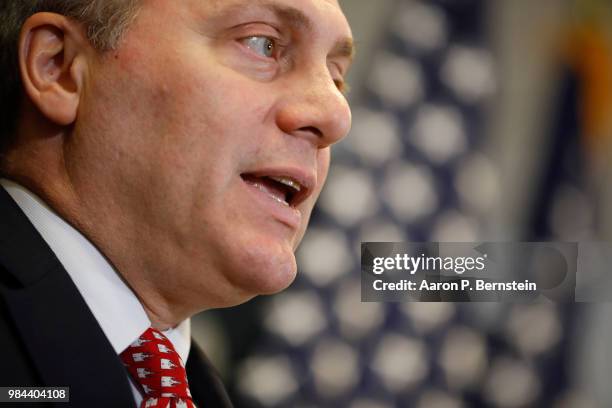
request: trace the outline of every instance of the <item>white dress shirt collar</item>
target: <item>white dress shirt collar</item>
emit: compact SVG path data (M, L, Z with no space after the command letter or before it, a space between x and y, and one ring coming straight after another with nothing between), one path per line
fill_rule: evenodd
M93 244L78 231L60 217L38 197L22 186L6 179L0 179L0 183L22 210L53 251L72 279L117 354L121 353L152 324L139 300L108 261ZM190 319L187 319L174 328L163 332L173 344L177 352L186 364L191 343L190 336Z

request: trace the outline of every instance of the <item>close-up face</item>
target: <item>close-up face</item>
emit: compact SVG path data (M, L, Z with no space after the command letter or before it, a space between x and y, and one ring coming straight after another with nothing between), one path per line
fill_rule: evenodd
M89 68L73 137L67 145L67 165L84 206L94 217L93 221L107 224L129 246L119 250L97 243L111 259L120 259L130 253L142 253L148 281L204 307L225 306L240 303L258 294L274 293L288 286L296 275L295 250L302 237L329 168L330 146L348 134L351 121L350 109L341 88L352 57L351 30L336 0L188 0L182 1L146 0L117 49L99 56Z

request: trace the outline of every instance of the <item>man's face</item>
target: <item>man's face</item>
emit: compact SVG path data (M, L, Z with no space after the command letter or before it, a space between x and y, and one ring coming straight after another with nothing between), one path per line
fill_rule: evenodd
M350 109L339 87L350 63L351 32L336 0L154 0L146 1L117 51L100 56L90 69L74 137L68 144L68 166L84 204L96 222L102 223L121 244L120 250L102 241L96 242L122 271L122 260L138 256L148 285L193 298L186 301L207 307L235 305L257 294L277 292L291 283L296 273L294 251L302 237L312 209L327 176L331 145L346 135L350 126Z

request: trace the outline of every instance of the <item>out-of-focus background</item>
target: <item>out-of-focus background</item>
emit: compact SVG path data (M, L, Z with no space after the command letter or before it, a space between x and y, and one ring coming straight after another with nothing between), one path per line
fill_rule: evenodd
M225 377L238 407L458 408L463 407L612 407L612 304L391 303L360 303L360 241L463 241L612 240L612 32L612 1L606 0L346 0L341 2L353 29L359 53L350 78L354 123L350 136L333 150L334 161L328 182L298 255L299 277L287 291L228 310L208 312L194 318L194 334Z

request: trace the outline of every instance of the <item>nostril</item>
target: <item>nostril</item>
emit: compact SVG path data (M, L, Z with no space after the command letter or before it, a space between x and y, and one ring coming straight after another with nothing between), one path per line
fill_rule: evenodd
M323 134L320 129L317 128L312 126L306 126L308 127L303 127L299 129L300 131L312 133L318 137L323 137Z

